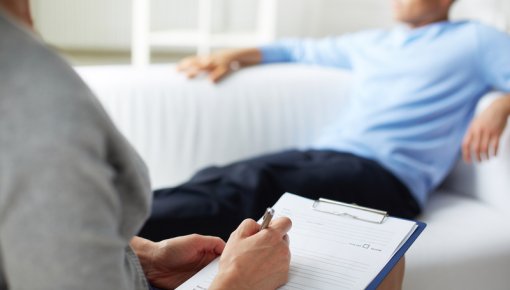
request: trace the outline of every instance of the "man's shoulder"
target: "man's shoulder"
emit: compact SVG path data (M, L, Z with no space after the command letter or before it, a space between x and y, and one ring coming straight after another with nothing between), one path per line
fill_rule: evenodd
M477 48L483 51L488 47L499 47L502 45L507 48L510 44L510 36L507 32L500 28L494 25L485 23L480 21L473 21L466 21L462 23L463 30L468 32L470 36L476 43Z
M450 22L450 26L454 28L458 28L463 30L467 30L472 33L476 34L483 37L485 36L489 37L493 35L504 35L509 36L503 29L492 24L485 23L481 21L477 20L464 20L462 21L454 21Z

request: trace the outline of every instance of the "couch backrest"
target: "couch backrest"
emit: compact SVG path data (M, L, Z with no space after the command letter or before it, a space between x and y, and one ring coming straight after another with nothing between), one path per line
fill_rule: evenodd
M96 93L116 124L138 150L149 166L154 187L173 185L183 181L200 168L213 164L223 164L251 156L292 147L304 147L320 134L320 129L333 121L343 107L343 103L349 94L350 76L337 70L283 65L245 69L231 76L218 85L213 85L203 78L191 81L176 73L174 66L151 66L146 69L137 69L126 66L98 67L84 67L76 69Z

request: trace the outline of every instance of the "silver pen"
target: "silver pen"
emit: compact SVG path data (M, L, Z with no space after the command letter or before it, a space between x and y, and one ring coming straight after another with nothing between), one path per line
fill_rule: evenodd
M261 225L260 230L266 229L269 225L274 215L275 210L271 208L267 208L263 216L263 220Z

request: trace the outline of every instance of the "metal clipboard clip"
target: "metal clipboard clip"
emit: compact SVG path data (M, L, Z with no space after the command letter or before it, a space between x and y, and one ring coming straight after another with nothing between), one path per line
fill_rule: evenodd
M340 216L344 216L359 220L378 224L382 224L388 216L387 212L370 208L360 206L353 204L344 203L323 198L319 198L321 199L315 201L313 205L313 209L317 211L331 214Z

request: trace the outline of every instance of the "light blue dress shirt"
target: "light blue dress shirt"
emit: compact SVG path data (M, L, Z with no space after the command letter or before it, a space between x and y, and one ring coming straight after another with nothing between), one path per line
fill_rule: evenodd
M426 201L428 194L443 180L459 157L460 145L471 120L478 100L491 89L510 92L510 37L506 34L483 24L469 21L455 22L445 21L414 29L401 26L391 30L375 30L319 40L306 39L281 41L262 47L263 63L284 62L297 62L352 70L354 74L353 94L348 105L335 123L330 126L313 146L314 149L330 149L351 153L375 160L395 174L410 190L422 207Z

